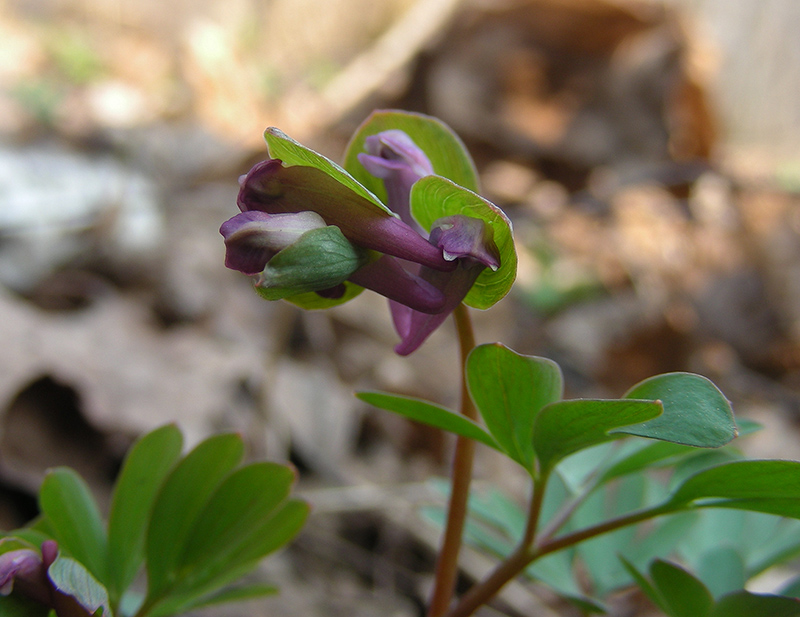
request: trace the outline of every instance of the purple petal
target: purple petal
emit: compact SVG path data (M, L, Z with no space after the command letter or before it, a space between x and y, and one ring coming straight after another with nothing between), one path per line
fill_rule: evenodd
M0 595L6 596L10 594L13 589L15 579L19 579L32 578L43 573L43 568L41 556L36 551L29 549L20 549L3 553L0 557Z
M443 250L444 259L453 260L464 258L469 259L488 267L495 271L500 265L500 257L499 252L493 240L493 229L481 219L462 215L455 215L437 219L432 226L429 241Z
M440 249L432 245L409 225L389 214L319 169L303 166L284 167L278 159L272 159L260 163L253 167L243 181L238 198L238 206L243 212L258 211L273 214L291 212L313 211L320 215L327 224L338 226L346 238L356 245L444 271L452 270L455 266L443 258Z
M403 221L416 228L417 224L411 215L409 201L411 187L420 178L434 173L431 163L425 154L404 132L397 130L390 130L366 137L365 144L367 153L358 154L358 160L371 175L384 180L389 208L400 216Z
M393 307L392 312L396 328L402 339L400 343L394 349L396 353L403 356L408 355L417 349L446 319L449 315L461 302L472 287L483 268L480 264L472 264L460 262L455 271L448 273L444 273L423 267L420 274L421 278L425 279L444 294L445 300L443 309L438 314L428 314L399 307Z
M445 298L442 292L428 282L404 269L397 259L384 255L377 260L364 266L351 275L348 280L356 284L376 292L417 311L428 313L434 313L442 310L445 303Z
M268 261L277 253L295 242L309 230L326 227L325 221L317 214L313 212L270 214L256 211L240 213L227 221L219 228L224 238L226 247L225 266L247 274L253 274L263 271Z

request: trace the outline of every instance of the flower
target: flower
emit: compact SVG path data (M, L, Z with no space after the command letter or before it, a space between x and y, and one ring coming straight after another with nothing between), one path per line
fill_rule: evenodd
M343 171L328 161L332 173L314 165L316 154L298 159L309 164L286 165L276 157L257 164L241 179L237 203L241 212L220 227L226 246L226 266L257 277L256 285L260 294L268 299L292 299L308 291L330 299L344 298L346 281L387 296L396 329L402 339L395 350L403 356L416 350L465 297L484 268L498 269L501 255L494 243L492 229L483 219L457 214L435 220L428 235L411 215L411 187L422 178L433 175L433 167L425 154L403 131L391 130L368 136L364 142L366 150L357 159L370 174L382 180L387 192L388 210L367 198L370 194L365 188L362 194L334 175ZM303 148L293 141L292 147Z
M416 146L405 132L398 130L390 130L368 136L365 140L366 153L358 153L358 160L370 174L383 180L387 191L388 207L405 222L422 232L421 227L414 221L410 211L410 191L413 184L420 178L434 173L432 166L424 152Z
M49 540L43 543L40 552L31 548L22 548L13 550L0 554L0 595L7 596L16 590L20 594L40 603L50 605L53 597L53 591L47 574L47 570L57 556L58 548L55 541ZM6 541L15 541L12 537Z

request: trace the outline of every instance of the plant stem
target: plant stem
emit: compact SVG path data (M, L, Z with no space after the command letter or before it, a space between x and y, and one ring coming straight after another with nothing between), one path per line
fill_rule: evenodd
M447 613L454 591L458 567L458 558L461 546L471 479L475 444L473 440L458 436L456 441L451 479L451 488L446 525L436 567L435 581L427 617L441 617ZM474 333L468 310L464 304L460 304L454 311L454 315L459 341L461 373L461 414L472 420L477 420L478 414L467 389L466 378L466 358L475 345Z
M600 535L665 514L675 512L675 507L667 503L655 507L634 512L579 531L568 534L556 539L546 542L539 547L526 547L523 543L508 557L485 579L471 588L448 615L448 617L468 617L498 593L502 587L518 575L534 561L546 555Z
M525 531L519 548L527 550L531 546L535 539L547 482L549 478L549 470L544 470L539 477L534 477L531 499Z

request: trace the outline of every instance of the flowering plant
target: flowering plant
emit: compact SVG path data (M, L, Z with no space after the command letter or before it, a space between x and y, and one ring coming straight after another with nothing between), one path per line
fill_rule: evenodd
M797 580L776 594L756 594L742 589L746 579L800 551L800 529L779 533L763 517L800 520L800 462L749 459L727 444L753 425L735 422L729 401L709 379L690 373L661 374L636 384L620 399L565 399L562 369L549 359L518 353L499 343L476 345L467 306L486 310L509 292L515 277L517 261L510 221L498 207L479 196L476 169L458 137L438 120L418 114L382 110L371 115L350 140L342 167L271 128L265 133L270 159L254 166L240 181L239 214L222 224L227 266L255 277L255 290L267 300L286 300L306 309L323 309L349 301L366 288L388 297L401 355L412 354L452 313L458 334L462 382L460 408L454 411L428 401L381 392L359 392L365 402L457 436L436 572L427 614L431 617L467 617L489 601L512 579L522 575L544 582L584 613L605 612L600 586L585 583L606 579L605 591L635 583L668 617L800 617ZM270 593L270 587L225 588L295 534L306 519L307 505L287 497L294 477L290 469L266 462L239 467L240 443L232 436L214 436L180 459L180 436L172 426L145 436L130 453L115 490L107 531L84 485L68 469L51 472L41 490L42 519L0 540L0 608L12 615L40 617L52 609L60 617L114 614L157 617L220 601ZM754 559L737 543L715 546L689 560L703 576L667 561L702 513L721 509L757 514L761 553ZM522 511L498 493L469 500L475 444L491 448L515 463L530 485L529 502ZM455 593L460 550L464 539L498 556L498 565L458 598ZM143 562L147 573L147 592L137 595L128 589ZM627 533L645 521L641 547ZM652 482L648 471L657 468L667 484ZM608 582L614 568L625 576Z

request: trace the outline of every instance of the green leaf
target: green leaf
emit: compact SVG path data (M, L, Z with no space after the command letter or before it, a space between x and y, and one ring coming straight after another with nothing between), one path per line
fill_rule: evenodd
M761 512L800 519L800 463L793 461L767 460L747 460L728 463L704 470L690 477L680 485L667 503L674 507L727 507Z
M401 415L412 420L426 424L477 441L502 452L503 451L493 437L486 432L481 426L462 415L453 412L445 408L423 400L380 392L360 392L355 396L371 405Z
M129 450L116 483L111 503L108 531L109 571L109 591L115 603L135 577L144 557L144 540L150 512L156 495L169 471L180 457L183 436L175 425L168 425L155 430L140 438Z
M796 598L780 596L755 594L747 591L739 591L722 597L712 611L710 617L800 617L800 601Z
M92 575L82 564L73 559L59 555L48 569L48 576L56 589L62 593L74 598L78 603L91 616L101 609L103 617L112 617L107 590Z
M54 536L61 550L86 566L95 577L102 582L107 580L107 544L104 526L96 503L87 485L77 473L65 466L49 470L43 482L39 496L40 508L50 523Z
M662 611L666 613L666 606L663 598L658 589L638 570L626 559L622 556L618 556L624 567L630 576L652 603Z
M224 434L210 437L198 445L172 469L159 491L153 506L145 543L145 548L148 579L148 603L162 595L177 579L177 566L195 521L221 482L241 461L243 454L243 443L238 435Z
M281 160L285 166L305 166L317 168L353 191L373 204L376 209L393 216L391 212L376 195L357 180L340 166L328 158L297 142L275 127L271 127L266 130L264 135L269 151L270 158Z
M191 572L190 577L155 604L148 613L148 617L162 617L186 611L196 606L200 606L219 589L232 582L251 571L265 555L281 547L296 535L302 527L308 514L309 508L308 504L299 500L289 499L271 517L267 517L252 536L257 540L243 547L237 555L230 558L229 563L234 564L229 570L220 573L216 578L210 578L202 572Z
M533 445L533 432L536 416L544 406L560 399L563 392L563 381L560 369L553 361L543 358L521 355L498 343L477 346L469 355L466 364L466 377L469 391L489 431L506 454L530 472L533 467L534 454Z
M209 580L219 577L227 570L235 567L243 550L266 539L260 535L266 521L270 519L288 496L295 478L295 472L289 467L269 462L262 462L245 466L235 471L222 482L198 517L188 538L178 566L187 581L196 579Z
M430 230L433 223L440 218L453 215L465 215L483 220L492 231L494 241L500 253L500 266L495 272L486 267L481 273L463 302L472 308L487 309L505 296L510 290L516 277L517 259L510 221L501 209L479 195L440 176L428 176L422 178L414 184L411 190L410 202L412 214L424 229Z
M650 568L650 575L661 596L666 613L671 617L706 617L710 615L713 604L713 598L702 582L683 569L671 563L658 559L653 562Z
M345 153L344 168L373 193L386 202L386 191L382 180L375 177L368 173L358 160L358 154L366 152L365 143L367 137L388 130L402 130L426 154L436 175L444 177L475 192L479 190L478 175L473 162L464 144L452 129L436 118L422 114L395 110L380 110L374 112L363 122L352 136Z
M655 419L639 425L617 429L617 432L699 447L718 447L727 443L737 436L737 431L729 401L710 380L698 375L687 373L670 373L653 377L637 384L624 397L634 399L660 400L664 408L663 414Z
M545 406L537 415L533 432L533 445L542 469L551 469L559 461L568 455L588 447L621 437L612 433L612 429L653 419L661 414L663 408L658 401L627 400L577 400L559 401Z

